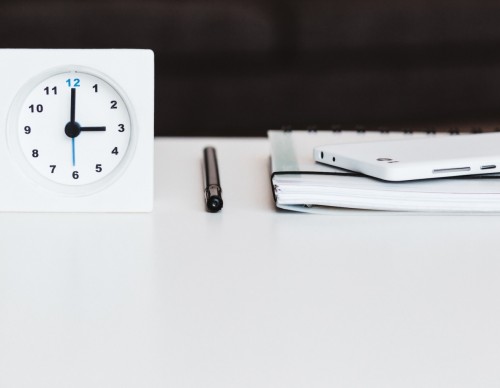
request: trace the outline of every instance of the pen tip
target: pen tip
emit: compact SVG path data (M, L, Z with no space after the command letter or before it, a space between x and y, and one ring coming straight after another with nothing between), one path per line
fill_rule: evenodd
M207 207L210 212L216 212L222 209L223 205L223 202L221 197L217 196L211 196L207 202Z

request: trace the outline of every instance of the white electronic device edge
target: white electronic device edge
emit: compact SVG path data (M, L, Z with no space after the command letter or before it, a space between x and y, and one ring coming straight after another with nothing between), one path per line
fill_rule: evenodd
M484 134L446 136L437 136L421 138L327 145L314 147L314 158L317 162L361 173L387 181L403 181L480 174L495 173L500 172L500 133L488 133Z

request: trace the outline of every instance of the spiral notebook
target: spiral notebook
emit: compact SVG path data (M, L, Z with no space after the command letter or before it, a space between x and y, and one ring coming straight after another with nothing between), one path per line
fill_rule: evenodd
M481 129L473 128L460 131L430 131L424 132L341 130L328 131L270 130L268 136L271 146L271 178L274 199L278 208L306 212L323 212L340 208L397 211L432 212L500 212L500 174L490 174L486 175L404 182L386 182L355 173L317 163L313 160L313 148L319 145L328 144L379 141L385 139L421 138L427 136L460 136L460 134L498 131L498 126L489 126Z

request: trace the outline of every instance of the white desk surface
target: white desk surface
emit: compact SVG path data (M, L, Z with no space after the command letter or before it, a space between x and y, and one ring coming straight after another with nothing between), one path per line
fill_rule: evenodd
M156 139L156 205L152 214L0 214L0 388L67 388L188 387L192 388L287 387L499 387L500 377L500 216L430 216L346 211L335 216L297 214L274 210L268 179L269 146L265 139ZM225 208L216 215L204 211L201 168L202 147L209 144L217 146Z

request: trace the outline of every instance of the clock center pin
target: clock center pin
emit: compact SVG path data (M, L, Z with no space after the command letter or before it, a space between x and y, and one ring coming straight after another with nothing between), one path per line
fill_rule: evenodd
M81 126L76 122L71 122L71 121L67 123L65 127L65 133L68 137L73 138L77 137L81 132Z

